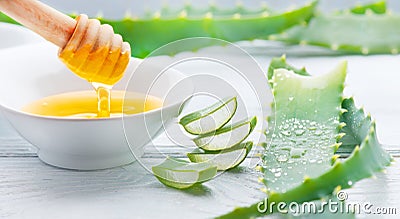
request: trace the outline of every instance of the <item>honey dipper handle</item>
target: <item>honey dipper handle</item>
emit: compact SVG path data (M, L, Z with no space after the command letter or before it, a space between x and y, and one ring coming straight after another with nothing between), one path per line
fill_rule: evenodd
M74 31L76 25L76 21L70 17L40 2L36 0L0 0L0 10L23 25L40 35L47 40L62 48L66 45Z

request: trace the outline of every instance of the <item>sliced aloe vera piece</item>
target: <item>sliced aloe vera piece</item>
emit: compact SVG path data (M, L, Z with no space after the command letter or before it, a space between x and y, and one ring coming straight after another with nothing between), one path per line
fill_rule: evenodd
M185 160L167 157L165 161L158 165L152 167L152 171L159 181L167 186L179 189L185 189L190 187L196 184L202 183L211 179L216 175L217 171L217 167L209 163L191 163Z
M231 120L236 111L237 107L237 97L232 97L230 98L226 98L208 107L198 111L189 114L181 118L179 122L187 132L191 134L198 135L209 133L214 131L222 127Z
M244 141L253 130L256 125L257 121L257 117L253 117L250 119L244 120L223 128L217 130L216 132L203 135L199 135L197 138L193 139L194 143L200 148L207 151L218 151L228 149Z
M190 161L197 163L203 162L207 162L217 166L217 170L228 170L236 167L242 163L245 159L253 146L253 142L247 142L245 143L239 144L229 149L224 150L217 152L205 152L198 149L193 152L187 154Z

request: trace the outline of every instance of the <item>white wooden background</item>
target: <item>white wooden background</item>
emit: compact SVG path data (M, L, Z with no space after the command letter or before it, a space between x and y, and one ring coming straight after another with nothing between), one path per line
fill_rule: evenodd
M263 186L257 182L258 172L244 165L234 170L223 174L199 187L185 191L181 191L165 187L138 163L116 168L98 171L74 171L56 168L42 163L37 157L35 148L20 137L1 116L0 121L0 218L208 218L228 212L236 206L247 206L265 197L259 189ZM347 82L346 93L354 95L359 105L363 104L377 121L379 136L388 151L399 161L400 149L400 56L327 56L296 57L296 52L289 50L288 61L298 66L307 65L309 72L322 73L331 70L339 60L347 59L349 63L349 70ZM400 171L398 161L381 173L378 173L375 179L365 179L347 191L351 202L370 202L376 207L397 207L397 219L400 214ZM183 156L188 149L176 146L164 135L155 140L158 150L173 156ZM142 159L147 165L156 164L164 158L154 148L148 147ZM257 54L255 59L266 69L271 57L266 54ZM263 51L261 47L252 52ZM378 218L375 214L369 218ZM385 218L390 216L380 216Z

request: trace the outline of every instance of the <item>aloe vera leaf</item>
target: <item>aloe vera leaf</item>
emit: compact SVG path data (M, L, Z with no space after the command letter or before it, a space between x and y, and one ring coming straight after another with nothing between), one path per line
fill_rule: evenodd
M295 66L289 65L286 61L286 56L284 55L280 57L274 57L271 61L268 70L268 80L271 81L273 74L274 70L280 68L284 68L288 70L290 70L297 74L305 76L309 76L311 75L307 72L305 67L299 68L293 67ZM348 127L344 126L345 127L341 129L340 133L345 133L343 137L339 140L341 146L337 149L336 154L350 154L353 150L356 145L357 145L357 141L354 140L354 135ZM342 125L347 124L351 122L351 121L346 120L349 118L343 116L343 113L340 113L340 118L339 120ZM270 81L270 86L274 86L273 85ZM358 109L363 112L363 109ZM271 120L271 118L268 119Z
M188 133L196 135L209 133L221 128L222 127L231 120L237 109L237 97L232 97L230 98L226 98L220 101L219 101L212 105L203 109L191 113L182 117L179 122Z
M212 133L208 133L203 135L199 135L193 139L194 143L200 148L207 151L218 151L228 149L237 145L244 141L251 133L254 129L257 123L257 117L252 117L252 118L240 121L228 126L219 129Z
M358 146L355 147L350 157L343 161L337 160L329 171L316 178L305 178L303 184L284 193L275 193L269 195L271 199L285 200L292 199L301 202L316 199L331 193L338 187L342 189L349 188L356 182L362 179L372 176L374 172L382 170L385 166L389 165L392 159L388 153L381 146L377 139L375 127L375 122L371 120L371 117L364 114L359 111L355 111L354 102L351 98L349 99L344 99L342 106L349 112L342 113L348 117L348 121L353 121L362 117L364 122L357 124L348 124L353 133L357 133Z
M286 69L276 69L272 78L274 101L273 106L274 124L267 134L267 141L269 141L269 146L265 151L262 157L264 166L263 171L265 176L263 181L270 192L284 192L302 183L304 177L317 177L323 173L331 167L331 159L335 152L336 138L339 133L339 117L347 63L343 62L330 73L316 77L302 76Z
M246 143L239 144L231 148L219 151L204 152L198 149L192 152L187 154L190 161L198 163L201 162L207 162L217 166L217 170L227 170L232 169L240 165L244 161L248 154L251 150L254 142L244 142Z
M197 184L205 182L213 178L216 174L217 170L216 166L206 162L202 163L191 163L185 160L168 157L162 163L152 167L152 171L158 180L167 186L179 189L185 189Z
M364 110L361 108L359 109L355 106L353 98L347 98L342 101L342 111L346 111L350 112L345 114L341 113L340 116L340 120L341 128L340 132L342 136L339 141L340 145L341 144L336 153L350 154L356 146L360 144L361 138L356 131L361 128L365 129L369 127L371 122L369 119L364 116ZM278 58L276 57L271 60L268 72L272 73L275 69L280 68L284 68L292 71L300 75L311 75L305 70L305 66L300 69L290 65L286 62L286 58L287 57L283 56ZM272 74L268 74L269 81L272 77ZM356 114L350 118L349 113ZM357 124L362 124L358 128L353 126L359 125ZM348 104L350 100L352 104ZM370 121L369 123L363 120ZM366 132L360 132L365 134Z
M347 112L341 115L340 121L344 124L347 124L341 129L341 133L344 133L344 136L340 140L341 145L337 151L341 153L346 153L348 154L352 152L356 146L360 144L361 139L365 139L365 133L367 133L367 130L372 124L371 116L369 115L365 116L364 110L361 108L359 109L355 106L353 98L345 98L342 102L342 109Z
M318 1L315 1L300 8L281 13L273 12L264 7L256 10L250 10L243 7L239 6L231 10L220 9L214 5L207 9L196 9L189 5L185 6L182 10L178 10L164 9L151 15L140 18L127 17L120 20L110 20L106 18L99 18L101 22L109 24L113 27L115 32L121 34L124 40L130 43L132 47L132 51L131 55L135 57L144 58L156 49L169 43L178 40L191 37L206 37L217 38L231 42L246 40L252 40L257 38L264 39L271 34L279 33L288 28L307 21L313 16ZM214 45L215 41L207 42L203 40L201 43L196 43L193 45L185 45L180 48L176 48L172 51L163 50L166 54L156 54L159 55L173 55L178 52L190 50L196 50L207 46ZM0 16L0 21L16 23L5 16Z
M303 184L284 193L270 193L268 199L269 201L278 203L282 201L287 203L292 202L302 203L303 202L318 199L333 192L337 188L345 189L350 187L359 180L370 177L376 172L382 170L385 166L389 165L392 159L388 153L381 146L377 139L375 128L375 122L369 117L351 110L355 110L353 100L351 99L345 99L343 105L348 112L349 120L362 116L365 120L362 124L352 126L357 129L351 130L360 137L365 136L363 139L359 139L359 146L356 147L350 157L342 161L337 160L331 169L320 176L315 178L305 178ZM261 216L257 209L258 203L246 208L238 208L231 212L218 218L249 218L253 216ZM367 129L361 127L368 123L371 124Z
M285 194L302 185L305 177L317 177L327 171L331 168L331 158L334 154L334 147L338 130L340 107L342 98L343 86L346 74L346 62L339 65L336 69L327 74L316 77L311 77L298 75L293 72L286 69L275 69L271 79L274 98L272 117L268 121L270 129L267 133L267 140L270 146L266 148L262 158L262 168L260 168L265 177L259 180L266 185L269 196L268 200L273 201L277 200L286 202L293 199L279 199L276 194ZM264 214L257 211L257 203L247 208L239 208L221 218L249 218L252 216L260 216ZM320 158L313 163L308 161L316 158ZM299 149L303 151L298 154Z
M305 6L288 12L267 14L265 13L249 13L240 14L240 10L231 14L216 12L220 9L212 9L214 13L219 14L219 16L213 16L213 12L206 12L200 17L189 15L194 10L188 10L183 13L176 14L174 17L164 18L159 14L147 19L140 19L126 18L122 20L113 20L101 19L101 22L110 24L116 32L122 35L124 39L130 43L132 47L132 56L137 57L145 57L156 49L171 42L181 39L192 37L208 37L217 38L232 42L243 40L251 40L257 38L265 38L271 34L278 33L292 26L309 20L313 15L317 2L315 1ZM156 54L159 55L172 55L180 51L193 50L212 45L210 40L210 44L198 45L186 45L182 48L176 48L168 54Z
M400 15L388 13L381 13L381 9L385 9L385 5L368 5L362 8L366 11L358 10L354 13L324 14L317 15L306 25L300 25L293 27L282 33L277 35L271 35L270 39L284 42L292 44L311 45L315 45L329 48L335 51L354 54L397 54L400 49L400 38L398 38L400 31L397 27L400 20ZM369 11L372 13L367 13Z
M350 126L361 123L365 119L363 115L364 115L364 109L357 109L354 104L350 106L344 107L343 105L344 101L342 101L342 111L347 111L346 108L351 107L351 112L353 113L357 112L358 117L351 117L357 120L351 121L349 119L350 117L345 114L341 113L339 119L341 124L348 124L341 128L340 132L345 134L343 136L339 141L341 145L338 149L336 153L347 153L347 154L351 153L356 146L360 144L359 136L356 136L356 133L352 132L357 128L350 128ZM310 76L310 75L303 66L301 69L288 64L286 61L286 57L284 56L273 58L270 63L268 71L268 79L271 80L274 70L280 68L284 68L292 71L300 75ZM371 124L364 124L364 126L368 126ZM270 83L271 87L273 85Z
M186 14L188 18L200 18L204 17L207 13L215 17L223 17L232 16L235 14L245 15L252 16L258 16L262 14L266 16L274 12L265 5L261 5L261 6L255 9L249 9L243 6L243 4L238 3L235 7L226 9L220 8L214 4L210 4L207 8L199 8L195 7L189 3L185 5L182 9L175 9L168 6L164 6L160 11L160 17L165 18L174 18L178 15ZM147 18L152 18L155 14L147 13Z
M341 133L352 136L350 139L346 138L339 139L343 144L356 145L352 153L347 159L340 161L334 155L334 165L327 171L318 177L312 178L306 177L301 185L283 193L272 192L267 199L271 202L296 202L300 203L313 200L332 194L333 190L349 188L358 181L371 176L376 172L382 170L384 167L389 165L392 160L391 156L383 149L381 144L378 142L375 129L375 122L371 120L371 116L365 115L364 111L359 109L355 106L353 98L344 98L341 104L343 110L339 121L346 122L346 126L341 125ZM266 215L257 210L258 202L248 207L240 207L225 215L217 218L249 218Z

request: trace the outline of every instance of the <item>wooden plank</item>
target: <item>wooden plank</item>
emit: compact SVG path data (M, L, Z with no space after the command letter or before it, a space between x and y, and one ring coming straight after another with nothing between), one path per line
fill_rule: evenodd
M36 156L37 149L32 145L21 137L13 128L3 116L1 112L0 115L0 158L3 157L17 157L15 156L24 157L36 157L37 155Z
M36 158L0 158L0 177L2 181L0 185L0 217L31 218L39 218L43 216L47 218L69 218L75 216L86 218L126 218L131 216L135 218L163 218L167 217L182 218L208 218L232 210L234 206L245 206L262 199L264 195L259 189L262 185L257 182L258 172L250 168L243 167L233 171L225 173L199 187L186 191L181 191L165 187L137 163L122 167L98 171L72 171L55 168L44 164ZM378 207L396 207L400 210L399 201L400 186L399 161L386 169L386 174L378 173L375 179L366 179L356 184L353 189L346 190L350 202L363 202L367 201ZM160 159L145 159L147 165L159 163Z
M85 172L79 171L70 171L51 167L42 163L37 158L1 158L0 163L2 170L0 174L2 181L0 185L0 217L13 216L20 217L27 216L35 218L42 215L59 217L58 212L66 212L70 209L80 208L79 217L85 215L97 218L120 218L114 215L135 215L135 218L148 218L152 216L159 218L167 215L180 217L187 216L192 218L194 212L199 217L204 217L230 210L235 205L245 205L260 199L262 195L259 190L260 185L257 181L257 172L243 168L219 177L203 186L187 191L183 191L167 188L161 184L148 172L137 163L128 166L106 170ZM160 162L160 159L148 159L148 164Z

